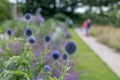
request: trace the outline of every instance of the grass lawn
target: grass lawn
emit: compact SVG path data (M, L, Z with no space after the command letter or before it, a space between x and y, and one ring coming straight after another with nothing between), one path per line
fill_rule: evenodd
M94 52L81 40L77 34L73 29L69 29L70 34L71 32L72 37L72 41L75 41L78 46L78 50L72 57L73 61L76 63L75 66L75 70L81 72L79 71L83 71L82 75L81 73L80 76L80 80L120 80L120 78L116 76L116 73L115 75L109 67L108 69L108 66L94 53L96 52Z

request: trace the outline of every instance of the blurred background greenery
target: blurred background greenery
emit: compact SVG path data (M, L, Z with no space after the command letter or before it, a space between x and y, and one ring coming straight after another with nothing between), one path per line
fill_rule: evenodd
M42 12L43 16L47 18L52 17L52 18L57 16L58 20L60 18L62 18L62 20L66 19L66 17L69 17L73 19L76 23L81 24L83 21L84 20L88 18L91 18L94 24L106 25L110 24L108 25L114 25L115 27L119 27L120 23L119 24L120 18L120 10L119 12L120 5L120 1L118 0L26 0L26 3L23 3L19 2L19 6L20 6L23 12L24 13L29 12L34 14L37 8L41 8L42 9L41 14ZM85 10L84 14L76 13L76 11L78 8L82 8L84 7L88 7L86 11ZM105 11L104 8L108 8L109 9ZM93 9L96 8L96 10Z
M55 18L59 19L63 21L68 17L72 18L76 24L81 24L85 19L90 18L92 19L93 24L106 25L113 25L115 27L119 27L120 23L119 24L120 18L120 1L118 0L16 0L17 6L18 7L22 10L23 14L28 13L28 12L34 14L38 8L40 8L42 9L41 14L46 18ZM9 3L8 0L1 0L0 3L0 22L8 18L8 19L11 18L11 14L10 10L11 10L13 5L16 5L13 3ZM81 13L75 11L78 10L78 8L83 8L84 10L84 7L88 7L87 8L84 13Z
M6 0L0 0L0 22L1 22L7 19L11 19L11 4Z

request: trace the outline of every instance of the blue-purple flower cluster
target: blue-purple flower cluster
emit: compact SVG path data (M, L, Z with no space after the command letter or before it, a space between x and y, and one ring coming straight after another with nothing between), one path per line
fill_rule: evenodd
M11 58L10 59L8 58L5 65L7 70L12 72L16 72L14 73L17 77L14 78L17 80L25 80L23 79L32 80L36 80L40 79L45 80L50 80L49 78L53 79L56 78L59 80L68 80L66 79L65 78L65 74L69 72L69 56L76 52L77 48L77 44L76 46L75 42L71 41L66 42L62 47L54 49L54 42L52 35L48 34L43 37L44 38L40 37L41 42L37 39L36 41L36 36L35 31L33 34L33 29L35 29L36 28L31 28L31 26L27 25L27 27L24 32L25 36L21 36L23 37L20 39L24 39L23 42L23 48L21 52L21 54L17 54L17 56L14 56ZM24 16L26 20L30 20L31 19L31 15L28 13ZM13 33L14 32L10 29L7 29L6 31L7 35L12 35ZM43 48L44 44L45 46L47 43L47 48L46 46L45 51ZM4 69L3 73L0 74L1 75L4 75ZM9 80L13 80L12 79L13 77L11 77ZM8 80L3 78L2 80ZM60 44L62 43L58 43L55 45ZM9 54L10 56L12 55L10 54ZM25 78L22 78L23 76ZM45 42L46 44L43 43ZM30 45L33 44L35 45ZM38 33L37 35L39 35ZM53 48L51 48L52 46ZM11 53L10 51L9 53ZM47 60L46 58L47 56ZM13 76L15 75L11 75ZM1 80L1 76L0 77ZM8 48L8 45L7 46ZM6 50L7 52L7 49ZM22 74L22 77L21 76Z
M28 20L32 19L31 18L31 17L30 13L26 13L25 15L25 19Z
M54 60L58 60L60 56L60 52L58 51L53 51L52 54L52 56Z
M34 37L29 37L28 40L28 42L32 44L36 42L34 41L36 41Z
M33 34L33 30L29 28L26 28L25 31L25 35L29 37Z
M77 48L77 46L74 42L70 41L66 43L64 47L65 51L70 55L76 52Z
M11 29L7 29L6 31L7 35L12 35L12 30Z
M51 38L49 35L46 35L44 38L45 43L46 42L50 42Z

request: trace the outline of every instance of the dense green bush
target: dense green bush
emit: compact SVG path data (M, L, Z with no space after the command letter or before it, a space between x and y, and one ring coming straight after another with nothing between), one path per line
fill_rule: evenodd
M108 17L114 27L120 27L120 21L119 23L120 19L120 16L119 9L115 8L115 9L109 11L108 13Z
M4 21L6 19L10 19L11 17L11 10L10 12L11 8L11 4L7 1L9 0L0 0L0 22Z
M103 26L93 25L93 27L91 29L90 34L95 37L98 41L108 46L109 47L114 49L115 50L120 52L120 44L119 46L120 42L120 37L119 36L120 32L120 28L116 28L112 26Z
M83 20L86 20L87 18L91 18L93 24L105 25L109 25L110 24L110 20L106 17L108 16L103 15L105 16L99 14L93 13L88 13L80 15L82 16Z
M110 10L105 14L101 14L91 13L89 12L85 14L81 14L80 16L82 16L82 20L86 20L87 18L91 18L92 20L93 25L94 24L101 25L111 25L115 27L120 27L119 24L120 26L119 20L120 22L120 14L118 9L112 9L114 10Z
M65 21L67 17L65 14L61 13L58 13L54 15L54 18L62 21Z
M68 17L69 15L72 20L73 18L74 23L80 25L78 26L82 25L83 22L89 18L91 18L92 22L92 24L106 25L110 25L111 23L110 19L106 16L104 15L105 16L94 13L86 13L84 14L68 14Z
M71 17L69 18L72 18L75 24L76 23L80 25L82 24L82 22L89 18L91 18L92 22L92 24L103 25L111 25L115 27L120 27L119 24L120 26L120 21L119 23L120 19L120 14L118 9L115 9L108 11L107 14L98 14L90 12L87 12L83 14L69 14L67 15Z

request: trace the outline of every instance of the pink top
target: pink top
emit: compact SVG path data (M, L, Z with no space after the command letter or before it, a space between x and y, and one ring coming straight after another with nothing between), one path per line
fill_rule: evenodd
M85 20L82 25L83 28L87 28L87 22Z

